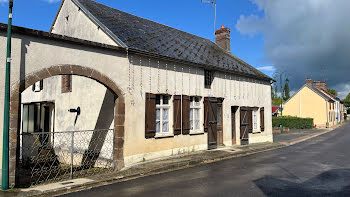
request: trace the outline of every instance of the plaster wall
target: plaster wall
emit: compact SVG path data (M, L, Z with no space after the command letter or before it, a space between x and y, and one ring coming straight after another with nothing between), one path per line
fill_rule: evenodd
M192 135L182 135L166 138L145 139L145 93L149 92L157 94L184 95L207 97L224 97L223 106L223 139L226 146L231 145L231 106L265 107L265 132L248 135L251 143L264 142L272 142L271 103L271 90L269 82L260 81L253 79L215 71L215 77L211 89L204 89L204 69L186 65L133 55L126 56L115 50L102 49L45 39L24 35L14 34L12 51L13 57L11 75L11 83L13 84L31 73L59 64L79 65L97 70L111 79L121 89L125 99L125 137L124 150L125 164L130 165L135 162L141 161L145 158L155 158L185 152L206 149L207 139L207 133ZM236 114L236 140L239 145L239 109ZM6 37L2 31L0 37L0 49L4 49ZM0 73L4 73L4 57L0 61ZM0 89L4 88L4 80L0 77ZM201 120L203 125L203 108L201 108ZM103 93L95 92L98 98ZM3 98L4 91L1 91L0 98ZM1 104L0 111L3 111L3 104ZM0 112L1 122L3 118ZM169 120L172 120L171 112ZM170 121L170 130L172 126Z
M231 74L219 72L215 72L215 75L211 90L204 88L204 69L186 65L178 64L164 61L160 61L133 55L135 56L129 56L130 64L127 66L129 70L129 92L126 98L126 114L134 114L126 117L125 149L124 152L126 165L139 161L143 161L153 157L149 153L153 153L159 156L166 156L185 151L186 152L205 149L207 148L207 132L200 135L181 135L168 138L163 138L145 139L144 135L145 121L145 93L180 95L198 96L202 97L201 103L201 126L204 119L203 106L203 97L217 97L224 98L223 105L223 141L226 146L232 145L231 106L265 107L265 131L260 133L260 126L255 134L249 134L250 143L267 142L272 142L271 103L271 92L270 84L268 83ZM239 127L239 109L236 114L236 144L240 144ZM170 109L170 129L172 132L172 109ZM258 122L260 121L258 112ZM203 125L200 129L203 131Z
M57 16L55 23L53 24L51 32L53 33L82 39L102 43L117 46L117 45L108 35L104 33L102 29L88 18L83 11L78 8L71 0L64 0L62 7Z
M329 109L328 102L323 98L309 88L305 86L291 98L288 102L284 104L283 115L290 116L295 116L305 118L313 118L314 120L314 124L318 125L319 126L325 126L327 121L327 109Z

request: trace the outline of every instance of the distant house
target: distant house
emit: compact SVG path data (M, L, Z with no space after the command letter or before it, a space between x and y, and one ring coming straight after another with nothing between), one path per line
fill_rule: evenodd
M327 87L326 82L316 81L311 80L313 79L307 79L306 84L301 87L290 99L285 102L283 110L283 115L294 116L305 118L313 118L316 127L322 127L333 126L343 121L340 115L343 108L343 104L333 95L327 91Z
M278 116L280 106L272 106L272 116Z

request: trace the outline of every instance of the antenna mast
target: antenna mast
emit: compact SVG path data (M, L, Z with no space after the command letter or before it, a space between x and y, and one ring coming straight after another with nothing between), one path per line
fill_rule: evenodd
M205 0L201 0L202 3L207 3L211 4L212 7L214 7L214 34L215 36L216 26L216 0L209 0L211 1Z

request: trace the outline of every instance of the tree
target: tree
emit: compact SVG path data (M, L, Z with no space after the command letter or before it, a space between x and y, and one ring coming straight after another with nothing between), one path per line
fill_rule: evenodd
M345 106L350 107L350 92L346 97L346 98L342 100Z
M338 96L338 92L336 90L332 89L327 89L327 91L335 96Z
M283 97L284 101L288 100L290 97L290 91L288 83L285 83L285 85L283 91Z

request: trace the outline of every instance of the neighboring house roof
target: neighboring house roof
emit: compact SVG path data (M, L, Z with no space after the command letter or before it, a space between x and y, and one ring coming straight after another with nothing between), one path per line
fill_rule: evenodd
M164 25L139 17L118 10L90 0L72 0L86 15L119 44L124 47L143 51L176 59L206 66L209 69L216 69L234 72L241 75L253 77L269 81L274 80L240 59L220 47L211 41L207 39Z
M272 106L272 114L276 113L279 109L281 107L277 106Z
M288 100L284 102L284 105L295 96L305 87L309 88L311 90L320 96L327 101L334 101L333 97L332 99L330 95L328 95L324 92L318 89L313 87L306 84L304 84L300 89L293 94L293 96L291 96Z

